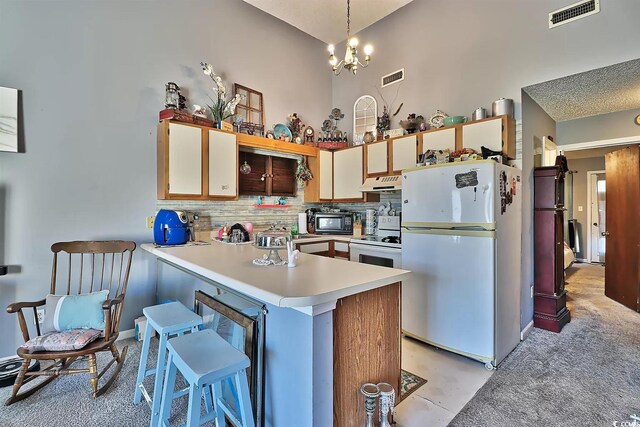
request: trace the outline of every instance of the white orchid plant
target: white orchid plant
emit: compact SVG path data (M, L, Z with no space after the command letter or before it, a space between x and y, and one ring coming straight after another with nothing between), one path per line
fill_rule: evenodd
M212 66L208 63L200 62L205 75L209 76L214 83L213 90L216 96L215 99L211 97L212 105L207 105L212 114L213 118L216 122L220 122L229 117L235 114L236 107L240 101L244 99L244 95L237 94L230 99L226 101L226 89L221 77L215 73Z

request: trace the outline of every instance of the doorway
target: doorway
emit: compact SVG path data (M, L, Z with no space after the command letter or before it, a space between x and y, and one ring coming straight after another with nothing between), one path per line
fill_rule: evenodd
M598 171L587 171L587 220L586 224L589 229L587 236L587 262L605 264L606 240L606 174L603 169Z

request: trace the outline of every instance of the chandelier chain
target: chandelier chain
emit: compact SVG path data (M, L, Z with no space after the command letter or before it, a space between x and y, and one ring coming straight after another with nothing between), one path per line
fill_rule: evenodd
M349 43L350 37L350 0L347 0L347 43Z

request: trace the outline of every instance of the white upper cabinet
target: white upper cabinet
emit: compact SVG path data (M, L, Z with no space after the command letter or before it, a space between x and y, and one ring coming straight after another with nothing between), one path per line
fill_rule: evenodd
M485 120L474 123L467 124L462 127L462 143L464 148L471 148L481 153L481 146L483 146L494 151L502 151L503 137L503 128L502 130L503 121L502 117L497 117L490 120Z
M333 200L344 199L363 199L363 194L359 189L363 182L363 146L358 146L351 148L337 151L333 153L334 157L334 191Z
M392 140L392 171L395 173L399 173L404 169L416 167L417 159L417 143L416 134Z
M423 136L423 153L429 150L443 150L448 149L452 152L455 151L455 143L456 129L452 127L447 129L424 133Z
M385 139L385 141L367 144L364 146L367 153L367 167L366 171L367 175L388 173L388 143Z
M208 154L209 165L208 170L208 178L209 196L229 197L232 198L237 195L238 152L235 134L227 133L214 130L208 130L209 141Z
M320 172L319 181L319 197L323 200L331 200L333 197L333 153L329 151L321 150L319 152L319 168Z
M202 195L202 128L171 123L169 124L168 151L169 162L168 167L168 186L169 194L182 195Z

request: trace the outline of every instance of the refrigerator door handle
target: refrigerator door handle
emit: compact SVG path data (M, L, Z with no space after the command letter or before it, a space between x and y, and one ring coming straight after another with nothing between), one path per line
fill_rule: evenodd
M419 234L442 235L458 236L479 237L484 237L495 238L496 234L495 230L485 230L479 229L473 230L465 229L409 229L403 226L403 232L410 234Z

